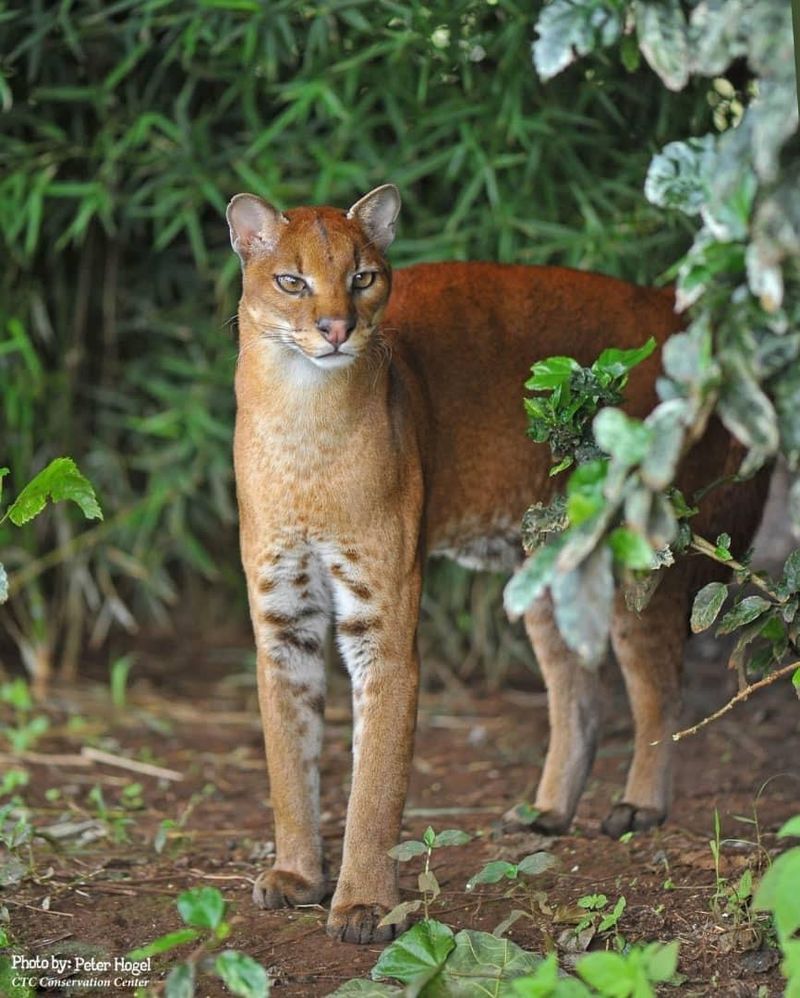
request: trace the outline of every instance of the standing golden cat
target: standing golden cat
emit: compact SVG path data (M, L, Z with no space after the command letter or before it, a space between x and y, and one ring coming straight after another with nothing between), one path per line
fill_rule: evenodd
M251 194L236 195L228 209L232 243L243 263L235 452L242 552L258 654L258 681L275 823L276 861L256 882L255 900L267 908L317 902L328 892L319 822L319 766L325 698L323 639L331 618L353 689L353 773L341 868L327 926L331 936L362 943L387 938L396 930L377 923L399 901L395 865L386 853L398 840L412 754L419 678L416 638L423 564L428 554L447 554L473 567L512 568L520 558L519 523L529 502L550 496L549 452L526 441L521 385L535 359L565 353L589 364L602 346L632 347L654 334L660 342L679 327L670 292L638 288L609 277L557 268L468 263L417 265L392 275L385 258L401 203L397 188L385 184L345 211L306 207L283 213ZM613 834L662 822L669 804L670 735L675 723L690 580L679 569L667 577L644 615L617 605L611 641L624 675L635 718L635 750L622 804L615 805L604 826ZM545 599L527 614L526 624L548 688L551 739L537 797L537 828L563 831L571 821L592 760L597 730L598 680L562 642ZM713 423L695 463L704 483L734 467L727 436ZM635 372L629 388L629 411L642 416L653 406L658 360L654 356ZM689 456L684 482L701 482Z

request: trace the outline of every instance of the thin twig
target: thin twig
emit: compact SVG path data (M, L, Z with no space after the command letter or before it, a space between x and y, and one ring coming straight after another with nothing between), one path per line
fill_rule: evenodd
M688 735L694 734L707 725L728 713L737 703L747 700L752 693L773 683L787 674L800 668L800 659L785 666L755 683L749 685L738 693L724 706L695 725L673 734L671 739L676 742Z
M691 548L732 570L748 574L748 581L764 591L774 600L781 604L785 603L788 597L780 594L762 577L742 563L731 557L727 559L720 557L716 552L716 547L704 538L692 533Z
M142 774L177 782L183 780L183 774L175 770L137 761L128 757L120 756L97 749L90 746L84 746L81 751L82 755L96 762L102 763Z

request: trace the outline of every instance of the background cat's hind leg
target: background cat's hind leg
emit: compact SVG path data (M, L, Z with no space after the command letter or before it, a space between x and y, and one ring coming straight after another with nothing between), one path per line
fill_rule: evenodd
M635 730L634 753L622 802L615 805L603 823L603 831L615 838L630 830L640 830L662 823L667 815L671 796L672 734L676 728L681 706L681 674L686 635L687 593L680 572L673 572L665 577L646 610L639 614L627 608L623 597L618 593L612 627L612 644L623 675L633 715Z
M567 647L556 626L550 595L545 595L525 615L526 628L547 688L550 735L546 758L535 801L535 807L540 813L530 827L549 834L556 834L566 831L572 820L594 758L600 720L600 684L597 670L585 667L577 655ZM520 824L519 819L513 809L504 816L507 828Z

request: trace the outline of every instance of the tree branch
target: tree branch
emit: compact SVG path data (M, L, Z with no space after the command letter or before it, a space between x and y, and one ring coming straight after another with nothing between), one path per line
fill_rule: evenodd
M730 701L717 711L690 727L673 734L672 741L678 741L687 736L695 734L702 728L723 716L733 709L738 703L747 700L752 693L773 683L787 674L800 668L800 659L783 667L755 683L747 686L733 697Z

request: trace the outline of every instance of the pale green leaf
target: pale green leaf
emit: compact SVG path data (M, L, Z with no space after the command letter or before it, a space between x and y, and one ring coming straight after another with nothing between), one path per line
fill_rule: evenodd
M92 486L86 478L82 475L72 459L64 457L55 459L25 486L6 513L13 523L18 526L30 521L43 510L48 500L55 502L65 500L71 500L79 506L86 518L102 519L102 514Z

